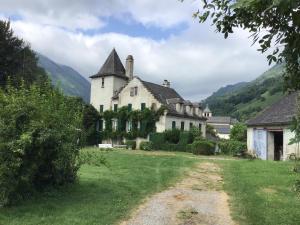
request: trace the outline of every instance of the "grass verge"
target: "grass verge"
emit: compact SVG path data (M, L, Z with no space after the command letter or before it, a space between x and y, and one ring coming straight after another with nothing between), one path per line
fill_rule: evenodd
M231 209L233 218L241 225L245 224L258 225L295 225L300 223L300 215L299 211L300 207L300 198L292 189L294 183L296 179L296 174L291 172L292 164L289 162L279 162L255 160L254 161L242 160L238 160L234 161L219 161L224 171L223 172L225 184L224 185L225 191L229 193Z

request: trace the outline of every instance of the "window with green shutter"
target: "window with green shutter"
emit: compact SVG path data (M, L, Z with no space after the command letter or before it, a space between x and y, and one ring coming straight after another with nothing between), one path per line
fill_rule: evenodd
M99 123L99 131L103 131L103 120L100 120Z
M103 113L104 109L104 105L100 105L100 113Z
M176 121L172 121L172 128L173 130L176 129Z
M145 103L141 103L141 111L142 111L146 108L146 104Z
M118 108L118 104L114 104L114 112L117 112Z
M184 131L185 123L183 120L181 123L181 130Z
M132 104L128 104L128 111L131 112L132 110Z

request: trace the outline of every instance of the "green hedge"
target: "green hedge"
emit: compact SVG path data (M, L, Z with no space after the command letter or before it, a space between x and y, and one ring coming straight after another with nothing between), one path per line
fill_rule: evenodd
M167 143L177 144L180 140L181 133L180 130L176 129L172 130L168 130L164 132L165 136L165 141L169 142Z
M213 155L215 152L215 143L212 142L208 140L203 140L201 141L196 141L191 145L192 151L193 154L198 155Z
M144 141L140 143L140 150L142 150L149 151L153 149L153 145L152 142L146 141Z
M192 133L190 132L181 132L180 135L179 144L184 145L190 144L193 143L194 138Z
M150 141L152 142L152 146L154 150L161 150L161 146L165 144L166 142L165 137L165 133L154 133L150 134Z
M233 155L233 156L241 154L247 150L247 146L245 142L243 142L232 140L224 140L220 142L219 143L219 147L221 151L222 154Z
M136 148L136 141L132 140L127 140L126 143L126 148L129 149L135 150Z

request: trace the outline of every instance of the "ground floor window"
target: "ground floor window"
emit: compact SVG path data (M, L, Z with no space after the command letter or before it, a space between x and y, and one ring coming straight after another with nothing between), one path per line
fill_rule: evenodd
M176 121L172 121L172 128L173 130L176 129Z
M115 131L117 130L117 125L118 121L114 119L112 121L112 130Z
M190 123L190 129L192 129L193 125L193 123Z
M132 121L129 120L127 123L127 130L129 133L132 129Z
M183 120L181 123L181 130L184 131L185 123Z

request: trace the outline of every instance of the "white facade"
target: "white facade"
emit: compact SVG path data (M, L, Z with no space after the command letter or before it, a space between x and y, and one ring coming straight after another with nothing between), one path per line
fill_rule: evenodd
M112 109L112 96L113 98L115 92L125 85L127 81L124 79L113 76L104 76L106 77L101 77L93 78L91 81L91 96L90 103L98 110L100 109L100 105L103 105L104 111Z
M146 108L150 108L155 105L157 109L161 107L161 103L155 99L153 95L144 87L142 83L139 79L135 77L125 86L119 94L118 104L120 107L127 106L129 105L127 104L132 104L132 109L139 110L141 109L141 104L145 102ZM131 92L132 88L137 88L137 94L131 95Z
M170 81L165 80L163 85L159 85L143 81L139 78L133 76L133 67L134 61L132 56L128 56L126 60L126 70L120 60L120 59L115 50L113 50L100 70L96 75L91 76L91 98L90 103L99 111L114 110L116 106L118 108L130 105L132 110L140 110L144 107L157 110L162 106L167 106L165 112L156 123L156 131L159 132L174 128L174 123L176 123L176 128L181 129L181 124L184 123L184 130L188 131L192 125L199 128L200 126L204 137L206 132L206 120L202 115L202 111L198 103L193 104L188 101L184 101L178 93L170 87ZM126 126L130 127L129 122Z
M258 152L265 152L261 154L266 156L261 159L272 160L276 160L276 143L275 137L276 133L282 135L282 152L281 156L277 160L284 160L288 159L291 154L300 155L299 146L296 144L289 144L291 139L294 137L294 133L289 130L288 126L282 126L280 127L248 127L247 132L247 147L249 152L255 154L259 156ZM254 134L259 130L261 134L265 133L265 135L258 136ZM264 140L257 140L262 138Z
M123 80L119 79L112 79L112 77L106 77L105 83L105 87L101 89L101 78L93 79L92 83L91 102L92 105L99 110L99 105L104 105L104 110L112 110L115 104L119 108L131 104L133 110L141 110L142 103L146 105L144 107L158 109L163 105L152 95L152 93L145 88L143 84L139 78L135 77L124 87L118 95L118 99L112 99L113 95L111 91L105 92L109 88L118 87L118 85L124 84ZM190 130L191 123L195 127L200 128L204 137L206 133L206 124L205 120L201 120L190 118L186 118L182 116L178 117L174 116L169 116L166 111L165 114L161 116L160 120L156 124L156 128L157 132L163 132L167 130L173 129L172 125L175 121L176 129L181 129L181 124L184 123L184 130L186 131ZM180 113L183 113L186 109L192 116L193 109L191 106L184 108L183 104L181 110L180 108ZM137 92L133 96L131 93L132 88L136 88ZM202 113L200 109L193 110L201 115ZM109 84L109 82L113 83L120 82L115 85Z

